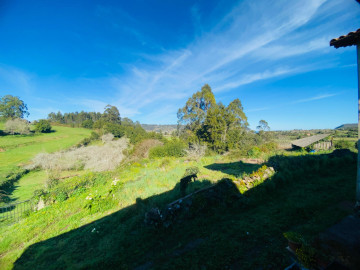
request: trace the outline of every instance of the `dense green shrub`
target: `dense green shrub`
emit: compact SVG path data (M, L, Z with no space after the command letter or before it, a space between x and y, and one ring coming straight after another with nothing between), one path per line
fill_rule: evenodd
M346 149L351 147L354 146L353 142L345 140L337 140L339 141L335 141L334 146L337 149Z
M51 177L48 177L50 178L46 180L45 185L47 189L51 189L58 185L59 181L59 179Z
M160 141L155 139L146 139L136 144L135 145L131 151L130 155L132 156L130 158L134 160L137 160L150 157L149 156L149 152L151 148L161 145L163 145L164 144Z
M278 148L278 145L274 142L269 142L264 144L263 144L259 147L262 152L267 153L274 151Z
M86 146L90 144L91 143L91 139L89 138L84 138L84 139L80 141L81 142L77 144L77 147Z
M249 156L247 157L256 158L260 157L261 153L261 151L259 147L255 146L253 147L249 150L247 154Z
M105 132L106 133L110 133L114 135L114 137L120 138L124 136L125 134L123 127L120 124L106 123L104 128Z
M94 124L94 123L91 119L87 119L89 120L84 120L86 121L82 122L81 126L84 128L92 129Z
M49 121L47 120L42 119L37 122L36 121L35 127L35 131L39 133L47 133L51 132L52 127Z
M64 191L59 191L56 195L56 201L58 202L62 202L68 199L68 194Z
M39 190L35 190L33 193L33 198L35 201L39 201L41 197L42 198L43 198L49 193L47 192L43 189L37 189Z
M105 126L106 122L102 119L98 119L100 120L95 121L93 125L93 128L96 129L101 129Z
M200 172L198 167L194 166L192 167L190 167L186 169L184 174L183 177L191 175L198 174Z
M89 145L92 141L98 140L100 137L100 135L96 132L91 132L91 134L89 138L85 138L77 144L77 147L85 146Z
M96 140L100 138L100 135L96 132L92 131L90 137L91 140Z
M151 149L149 155L150 158L163 157L181 157L185 155L185 150L186 146L185 143L179 140L174 140L166 143L165 145L161 146L157 146Z

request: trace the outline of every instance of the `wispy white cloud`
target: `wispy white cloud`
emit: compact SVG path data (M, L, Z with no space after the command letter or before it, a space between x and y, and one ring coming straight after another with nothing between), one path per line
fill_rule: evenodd
M77 99L73 102L92 110L102 112L107 103L117 106L123 116L134 117L143 122L151 123L157 119L176 120L176 111L194 91L199 90L204 83L210 84L215 92L222 93L226 91L233 93L234 97L239 97L238 92L243 86L274 78L279 78L330 67L319 62L316 57L329 52L330 48L328 42L338 28L333 18L346 13L342 1L320 0L287 1L250 0L238 2L212 29L206 31L201 26L201 6L193 6L189 11L201 34L196 36L193 41L181 48L160 50L157 54L138 54L143 61L127 64L128 70L124 73L112 74L105 78L88 79L84 78L78 79L61 86L71 88L77 93L86 93L89 97ZM120 10L119 14L131 25L128 30L142 42L148 42L147 37L135 29L137 22L130 16ZM108 12L116 12L100 5L96 14L106 20ZM337 94L325 94L297 101L297 103L312 101L330 97ZM23 86L31 89L32 78L23 76ZM271 109L265 106L248 110L252 112ZM0 79L2 70L0 65Z
M329 52L332 49L329 47L329 43L330 37L324 37L322 38L318 38L302 44L290 44L270 45L263 48L253 53L259 58L266 59L277 60L283 58L307 54L312 52L323 53Z
M302 103L314 101L324 99L330 98L336 96L340 94L341 93L332 93L328 94L325 94L319 95L304 99L300 99L296 101L293 102L293 104L300 103Z
M321 6L326 2L325 0L313 1L308 0L300 3L289 1L277 1L271 4L267 1L252 2L248 1L242 2L223 18L212 31L204 34L186 47L178 50L165 52L152 59L154 65L138 66L131 67L132 73L125 76L120 76L113 79L116 88L120 94L120 98L128 107L135 108L140 113L147 105L162 101L178 104L178 100L184 99L199 88L205 83L212 85L214 90L219 92L240 87L257 81L306 71L298 66L276 67L258 65L259 58L269 58L270 53L282 52L282 57L288 57L302 54L321 48L324 44L322 39L307 41L305 46L298 45L285 53L282 47L273 45L271 43L290 33L308 23ZM268 54L257 55L257 59L249 60L249 55L268 45ZM198 18L200 12L196 7L192 9L194 19Z
M341 94L340 92L338 93L318 94L318 95L302 99L299 99L295 101L291 102L283 103L279 103L275 105L277 106L269 106L250 109L246 109L245 112L248 113L257 112L261 111L277 109L289 106L290 105L301 103L305 103L315 101L329 98L340 95Z
M10 92L14 91L26 93L30 93L34 88L34 82L33 84L34 76L28 72L15 68L7 66L0 65L0 83L1 87L0 92L2 92L10 94Z
M272 78L293 73L296 73L302 70L302 68L277 68L279 69L271 70L267 70L263 72L259 73L247 74L244 75L238 80L233 81L217 88L216 87L216 92L220 92L225 90L229 90L244 85L252 83L256 81L258 81Z

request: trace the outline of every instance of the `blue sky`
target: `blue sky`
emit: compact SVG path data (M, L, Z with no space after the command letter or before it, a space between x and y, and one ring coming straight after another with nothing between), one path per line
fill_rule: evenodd
M188 0L120 1L38 1L0 0L0 96L8 94L19 96L28 106L31 120L47 117L49 112L97 111L102 112L107 104L118 106L121 116L149 124L176 124L176 111L185 104L186 100L207 82L212 88L217 101L227 104L237 97L241 100L251 128L255 128L259 120L265 119L273 130L296 129L333 128L341 124L357 122L357 72L355 47L335 49L328 44L331 39L360 28L360 5L353 0L299 0L192 1Z

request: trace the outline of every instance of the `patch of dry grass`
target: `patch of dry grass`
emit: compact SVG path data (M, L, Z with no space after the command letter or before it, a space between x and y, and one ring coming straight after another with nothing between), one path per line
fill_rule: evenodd
M114 170L126 156L122 152L127 148L129 143L127 138L122 138L115 141L107 140L105 144L100 146L94 146L82 147L66 151L62 151L51 154L45 153L40 153L33 159L31 164L26 169L33 169L38 168L55 171L61 171L74 169L77 170L82 169L96 171Z

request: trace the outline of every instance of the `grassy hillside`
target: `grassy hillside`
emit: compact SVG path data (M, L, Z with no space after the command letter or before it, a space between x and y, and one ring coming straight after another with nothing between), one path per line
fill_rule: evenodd
M0 228L0 269L100 269L172 269L279 269L289 263L285 240L282 233L289 230L296 230L310 240L327 227L341 219L347 213L338 205L345 200L355 200L356 155L337 157L328 154L299 156L291 154L269 157L268 165L276 167L276 175L264 182L260 181L246 192L239 179L258 170L261 164L253 164L220 156L202 158L198 161L189 161L184 158L147 160L120 168L116 171L104 173L90 173L83 176L65 180L46 195L54 203L43 209L31 214L16 225ZM166 204L180 197L178 181L189 166L200 166L199 180L190 184L189 192L208 186L224 177L235 180L229 191L208 196L194 196L190 205L177 216L170 227L151 227L144 224L145 213L154 207L166 208Z
M37 154L43 152L53 152L68 148L78 143L85 137L89 136L91 132L90 130L79 128L72 128L57 126L53 126L54 132L46 134L18 135L12 135L0 136L0 181L5 178L8 174L16 170L18 166L22 166L28 162ZM4 124L0 122L0 130L3 129ZM34 180L38 182L38 179Z

